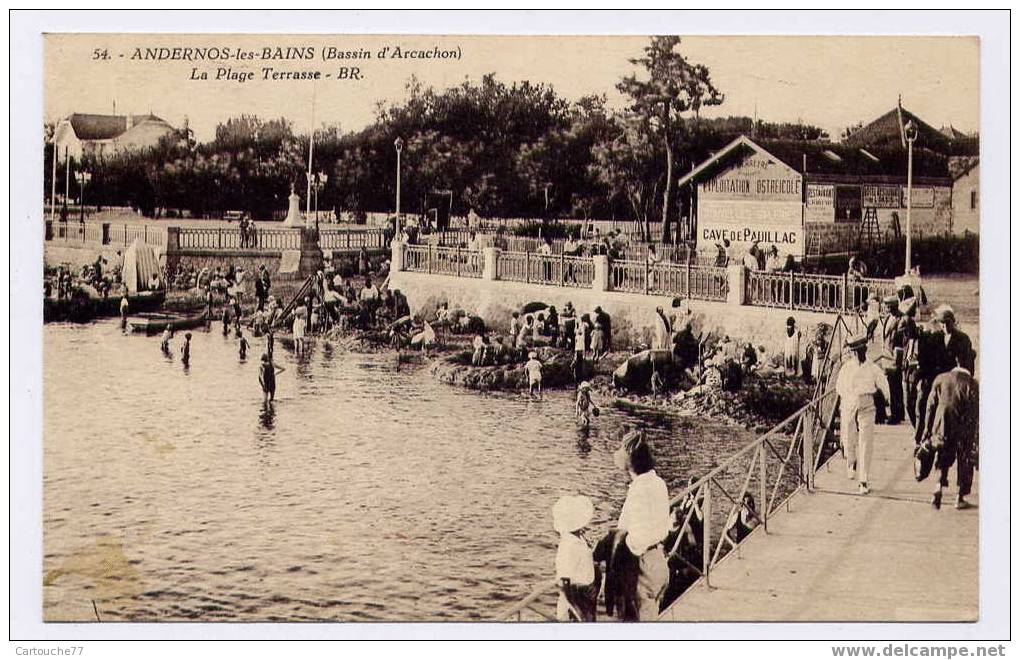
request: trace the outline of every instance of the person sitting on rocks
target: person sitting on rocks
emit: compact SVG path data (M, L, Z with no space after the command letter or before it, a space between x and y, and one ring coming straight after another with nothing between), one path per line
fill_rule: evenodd
M534 317L529 314L525 316L525 321L518 334L516 340L516 348L519 350L523 350L528 346L535 334L535 328Z

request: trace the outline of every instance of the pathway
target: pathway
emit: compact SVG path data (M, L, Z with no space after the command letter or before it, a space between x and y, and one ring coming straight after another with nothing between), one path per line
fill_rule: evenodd
M841 455L835 457L817 473L814 493L798 492L790 501L789 512L782 510L769 520L769 534L758 530L710 573L712 589L699 582L661 615L666 621L975 621L978 615L978 508L955 511L955 468L950 475L951 487L944 492L942 510L934 510L929 503L935 475L917 484L912 469L913 443L909 424L876 427L871 495L856 495L856 483L847 479ZM978 505L978 474L970 501Z

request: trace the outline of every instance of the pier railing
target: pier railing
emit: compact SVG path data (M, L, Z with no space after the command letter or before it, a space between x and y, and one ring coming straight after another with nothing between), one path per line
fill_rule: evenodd
M711 573L731 552L740 552L740 544L752 529L761 528L761 533L768 534L769 521L780 509L789 508L790 497L800 489L811 491L814 486L814 474L835 451L834 427L838 402L835 385L846 339L861 329L863 322L857 314L837 316L827 336L812 400L700 477L693 477L671 498L672 528L664 547L671 570L671 591L678 598L699 579L711 586ZM556 580L547 580L537 584L528 595L498 613L497 620L521 620L527 615L536 614L547 620L555 620L544 607L558 591Z

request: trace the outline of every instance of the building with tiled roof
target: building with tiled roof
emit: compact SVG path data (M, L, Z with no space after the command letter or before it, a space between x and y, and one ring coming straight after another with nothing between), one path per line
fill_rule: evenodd
M54 141L61 159L66 155L79 160L84 154L109 154L119 151L139 150L156 146L161 138L175 131L174 127L161 118L153 114L139 115L110 115L75 113L63 119L55 126Z

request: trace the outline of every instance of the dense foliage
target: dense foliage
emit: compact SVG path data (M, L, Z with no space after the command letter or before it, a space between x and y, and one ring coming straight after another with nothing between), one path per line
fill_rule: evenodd
M335 124L315 131L313 171L326 173L328 180L319 195L319 208L357 213L393 210L397 159L394 140L401 137L402 211L420 213L425 193L449 190L453 214L464 215L472 208L481 217L558 217L630 219L645 222L684 215L685 195L677 196L666 182L741 132L793 139L816 139L826 137L818 127L757 122L745 117L698 118L700 108L722 102L704 66L688 62L681 54L678 37L655 37L642 58L633 61L642 77L628 75L619 85L631 103L624 111L610 111L603 96L588 96L572 102L561 98L550 85L525 81L506 83L491 74L441 91L410 78L403 103L378 108L374 123L359 131L344 133ZM240 115L220 124L212 141L195 145L186 134L171 134L153 149L76 163L94 174L86 197L91 204L134 206L149 216L185 210L193 215L217 217L227 210L244 210L263 220L285 211L291 186L305 198L309 137L294 134L289 120ZM46 186L49 191L50 162L47 144ZM58 190L63 188L63 168L58 168ZM78 197L77 182L71 181L71 198Z

